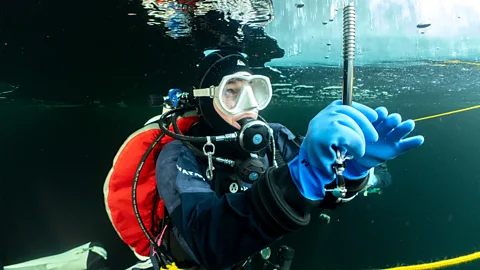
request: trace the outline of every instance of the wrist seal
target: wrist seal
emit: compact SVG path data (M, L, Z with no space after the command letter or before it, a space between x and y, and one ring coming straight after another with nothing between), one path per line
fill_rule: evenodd
M256 181L249 190L257 218L276 235L283 235L297 230L308 225L310 221L310 212L312 208L319 205L319 201L312 201L302 196L292 179L287 165L277 168L268 168L263 177Z

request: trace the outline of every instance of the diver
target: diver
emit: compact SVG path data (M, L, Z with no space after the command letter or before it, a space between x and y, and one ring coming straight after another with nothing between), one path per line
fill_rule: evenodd
M376 177L375 168L382 168L384 163L424 143L421 135L405 138L414 130L414 121L403 121L398 113L389 113L385 107L374 109L355 102L350 106L342 105L341 100L334 101L315 116L310 122L305 136L297 136L281 124L266 122L258 113L267 107L272 97L272 87L268 77L254 74L248 65L246 57L236 51L218 50L206 56L198 66L199 83L193 91L192 109L170 116L171 125L165 125L166 114L148 121L143 128L130 136L117 155L104 187L108 214L118 233L141 260L149 260L154 269L164 269L173 264L182 269L248 269L251 257L289 233L299 230L309 224L311 211L315 208L333 209L348 202L367 190L391 184L389 177ZM131 192L131 180L134 173L142 178L138 183L136 199L144 209L134 215L143 217L148 232L155 236L155 243L142 240L127 215L133 216L125 202L125 192L112 192L124 189ZM135 173L133 164L138 162L148 144L141 140L152 140L152 130L158 134L162 132L167 135L144 163L144 171ZM138 149L135 159L120 152L126 149ZM136 146L131 142L135 137L141 138ZM153 216L158 216L161 220L149 220ZM154 204L148 200L157 197ZM153 195L152 188L156 188L157 194ZM157 185L151 184L153 178Z

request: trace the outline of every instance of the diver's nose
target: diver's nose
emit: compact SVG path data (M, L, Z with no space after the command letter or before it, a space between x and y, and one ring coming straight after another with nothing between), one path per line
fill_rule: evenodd
M243 106L242 107L242 109L246 110L260 107L253 93L253 89L249 85L245 85L243 91L242 90L242 95L239 101L239 105Z

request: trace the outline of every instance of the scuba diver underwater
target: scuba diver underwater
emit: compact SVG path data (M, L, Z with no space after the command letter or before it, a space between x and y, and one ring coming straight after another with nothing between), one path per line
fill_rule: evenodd
M276 261L270 261L270 246L289 234L302 230L308 226L316 209L334 209L363 195L381 192L391 184L391 177L386 167L388 162L424 144L424 136L409 136L415 128L415 122L478 108L480 105L410 120L402 120L401 114L389 112L383 105L374 109L352 101L354 40L354 4L344 7L344 75L342 99L333 101L310 120L305 136L297 135L280 123L269 123L258 113L268 107L273 95L270 79L266 76L254 74L248 64L248 58L238 51L227 49L216 50L205 56L197 67L198 82L193 89L183 92L178 89L171 89L166 97L161 97L163 113L152 118L126 139L115 156L103 188L106 212L117 234L140 261L126 270L152 269L157 270L241 270L252 269L252 257L259 254L264 260L263 270L291 270L294 250L287 246L279 246ZM55 269L62 270L110 270L106 265L107 252L99 243L90 242L60 254L4 267L5 270ZM440 261L408 266L404 265L383 269L387 270L438 269L480 259L480 251L470 254ZM330 217L322 213L320 218L329 223Z
M282 124L266 122L258 113L267 107L272 97L272 87L268 77L253 74L244 55L233 50L217 50L205 56L198 66L198 84L193 91L182 92L177 89L170 90L169 95L165 100L163 114L151 119L125 141L116 155L104 185L104 194L107 213L118 235L132 250L140 262L128 269L249 269L251 258L287 234L300 230L309 225L312 209L332 209L351 201L359 194L366 194L390 185L390 177L385 167L385 163L424 143L422 135L407 137L415 128L413 120L402 121L400 114L389 113L384 106L374 109L355 102L345 106L341 100L334 101L310 120L306 136L296 136ZM289 268L276 265L279 270Z

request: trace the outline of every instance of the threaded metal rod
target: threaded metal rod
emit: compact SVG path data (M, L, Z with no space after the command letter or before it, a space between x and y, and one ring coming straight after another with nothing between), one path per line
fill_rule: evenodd
M344 7L343 12L343 56L344 60L343 75L343 86L342 99L344 105L352 105L353 91L354 66L355 46L355 8L352 2Z

